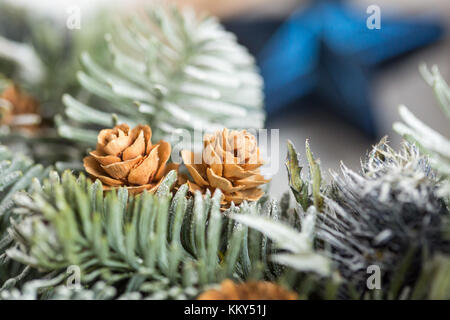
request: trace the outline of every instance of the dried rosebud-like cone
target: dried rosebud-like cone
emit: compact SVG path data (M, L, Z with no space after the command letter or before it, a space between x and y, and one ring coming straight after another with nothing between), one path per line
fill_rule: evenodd
M232 201L236 204L241 204L244 200L251 201L257 201L265 193L257 187L268 182L260 173L259 168L264 163L260 158L260 153L255 136L246 131L230 131L226 128L211 135L205 135L203 153L201 157L196 157L193 152L186 150L182 150L182 158L193 180L188 182L191 193L197 190L206 191L208 188L212 193L218 187L224 194L223 205L228 206Z
M222 282L220 288L206 291L199 296L196 300L294 300L298 299L298 295L295 292L289 291L278 285L273 283L264 281L250 282L239 284L234 283L232 280L227 279Z
M41 121L41 118L39 114L39 104L36 99L25 93L16 85L11 85L4 90L0 96L0 125L5 125L19 129L24 129L28 131L33 131L37 129Z
M139 125L131 130L126 124L122 124L110 129L101 130L98 136L97 146L95 151L90 152L90 155L84 158L84 167L91 177L101 180L105 189L121 187L127 187L130 193L136 194L144 190L155 191L166 174L172 169L176 169L176 165L171 164L167 164L171 153L171 145L167 142L161 140L158 144L152 145L151 140L152 131L150 127L146 125Z

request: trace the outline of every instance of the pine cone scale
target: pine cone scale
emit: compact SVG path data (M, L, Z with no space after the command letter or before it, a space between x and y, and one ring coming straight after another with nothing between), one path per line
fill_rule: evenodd
M142 157L141 154L134 159L119 162L115 162L108 165L100 165L106 172L110 176L115 179L121 180L122 179L126 179L132 169L141 161Z
M114 179L105 175L106 174L94 157L85 157L83 160L83 164L87 173L93 177L97 178L103 183L110 186L120 186L122 185L122 181Z
M178 165L177 165L173 163L167 163L170 157L172 149L171 150L171 146L168 142L161 140L158 142L159 148L159 163L158 165L159 169L158 169L154 178L158 180L160 180L168 171L167 167L172 168L178 168Z
M250 171L245 171L245 169L236 164L224 164L224 171L223 176L227 178L233 178L242 179L247 178L257 173Z
M195 156L193 152L188 150L183 150L181 153L183 162L187 168L194 181L197 185L201 187L205 187L209 185L207 181L206 180L206 167L200 164L195 164Z
M103 156L97 153L99 152L95 150L95 151L90 152L89 154L97 160L101 165L106 165L104 166L114 163L119 162L121 161L120 157L110 155L104 156Z
M152 150L149 155L140 165L130 171L128 178L128 181L133 184L139 185L143 185L147 183L147 181L152 179L156 172L159 161L158 153L159 145L156 145Z
M233 184L228 180L214 173L214 172L211 168L207 168L207 175L209 183L210 186L214 188L218 188L224 192L229 193L238 191L243 188L236 187L233 187Z
M124 160L128 160L136 158L144 152L146 143L145 144L144 134L141 130L137 138L134 143L125 150L124 150L122 158Z

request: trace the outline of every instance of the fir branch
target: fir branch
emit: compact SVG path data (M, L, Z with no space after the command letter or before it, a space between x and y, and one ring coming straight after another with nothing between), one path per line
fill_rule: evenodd
M118 295L130 292L139 292L152 298L194 298L202 288L227 278L242 280L252 277L274 278L278 270L270 265L265 256L273 251L267 239L224 217L220 210L221 192L217 191L213 196L196 194L194 198L187 198L187 185L182 185L173 197L169 191L176 179L176 174L173 170L165 179L155 195L144 193L136 197L128 196L126 188L104 194L100 181L93 183L81 175L78 179L67 171L60 177L54 172L26 198L17 198L17 209L24 218L13 224L9 231L15 242L7 251L7 256L44 273L64 275L68 266L76 265L81 268L81 283L89 287L99 279L116 288ZM230 209L236 214L263 214L269 216L280 216L279 208L276 204L267 202L262 204L253 203Z
M101 65L86 52L81 56L82 70L77 75L79 83L96 98L90 101L65 95L63 100L70 123L62 118L57 121L61 136L93 146L95 145L94 135L88 130L112 126L111 113L117 114L118 120L132 126L137 123L148 124L154 129L154 135L158 138L173 142L173 134L196 128L212 130L224 127L233 128L247 127L262 128L264 121L264 112L262 108L262 78L257 74L254 60L243 47L238 44L234 36L225 31L215 18L198 16L189 10L180 10L170 6L151 5L153 7L144 9L141 15L136 13L116 23L114 32L105 36L112 59Z
M377 265L383 274L384 297L399 298L402 291L409 287L414 286L425 262L436 254L449 254L449 243L445 236L450 214L437 192L438 186L426 158L419 153L415 147L405 143L400 152L394 152L383 139L369 154L366 161L362 162L362 174L358 174L342 166L343 178L333 173L333 190L326 202L329 208L319 219L317 237L332 247L334 260L338 262L342 275L357 286L364 290L368 265Z
M32 187L32 183L33 179L40 179L48 174L50 168L45 168L39 164L34 164L32 160L22 155L14 155L7 147L0 145L0 288L4 285L5 280L23 272L23 266L13 262L6 256L5 249L9 247L13 242L13 238L7 231L12 222L20 218L13 213L14 203L14 197L18 192L28 190ZM21 277L16 279L21 281Z
M62 161L73 169L78 165L72 161L79 161L82 157L85 150L75 148L74 144L60 137L54 125L53 119L55 115L63 113L64 109L61 99L64 93L78 95L81 88L76 79L76 71L80 68L79 57L81 53L89 48L91 55L100 60L104 58L107 53L106 46L101 40L106 29L106 20L103 14L96 14L95 18L83 19L83 30L68 30L65 25L54 20L39 16L30 11L10 2L0 0L0 77L8 79L9 84L14 83L39 101L38 118L42 119L40 127L31 134L17 130L6 125L0 127L0 143L5 144L14 149L19 149L39 163L50 165ZM0 82L0 91L3 92L4 84ZM105 9L104 15L108 16L109 10Z
M113 299L116 295L116 290L114 287L106 285L105 283L100 281L94 284L91 289L84 288L70 289L63 285L54 286L58 282L54 280L34 280L26 283L22 289L22 290L15 288L8 290L0 291L0 300L36 300L40 299L53 300L106 300ZM119 297L119 299L134 298L139 298L142 296L138 293L134 293L134 295L129 294Z
M399 106L399 112L404 123L398 122L394 124L394 130L400 134L407 140L416 144L421 151L429 156L431 166L436 170L442 180L439 194L447 199L447 204L450 200L450 140L426 125L416 117L404 106ZM419 69L427 83L432 87L441 108L445 115L450 118L450 88L439 72L437 66L434 66L430 72L426 66L422 65Z
M283 253L283 259L276 260L293 268L297 272L289 271L286 276L290 279L301 277L305 282L311 272L321 270L319 260L305 258L319 254L329 257L333 263L330 270L337 270L342 281L340 286L334 281L328 282L319 291L323 297L327 287L340 298L373 299L433 298L446 299L449 281L445 276L450 252L450 214L438 194L438 183L426 157L422 156L415 147L405 143L400 152L396 152L387 145L387 140L383 139L379 144L375 146L362 163L362 173L358 174L342 165L343 178L332 172L332 186L323 186L320 194L323 204L318 214L311 214L317 210L313 200L313 187L304 197L296 198L300 202L296 209L302 223L293 227L282 226L272 221L237 216L233 217L277 240L282 248L292 253ZM305 180L299 176L299 166L295 156L295 148L290 144L288 154L288 171L292 170L288 176L297 178L297 185L313 185L314 177ZM379 266L382 273L381 290L370 291L366 286L367 269L371 265ZM306 251L311 255L296 256L295 252ZM306 214L303 208L305 203L309 205ZM429 270L435 270L439 276L433 275ZM316 221L314 227L310 220L314 217ZM320 287L321 282L316 280L313 282ZM312 247L311 237L316 238ZM430 292L436 286L435 295ZM432 265L428 261L434 261Z
M299 155L296 151L294 146L291 141L288 141L288 151L286 164L289 180L289 185L297 201L301 206L305 213L312 203L319 210L322 208L323 200L321 195L323 191L323 187L319 161L314 158L310 149L309 142L305 142L306 156L310 171L309 179L302 177L301 172L302 168L299 164Z
M6 61L5 65L0 63L0 72L10 78L23 87L40 101L42 109L42 115L45 119L50 121L55 114L62 112L61 98L64 93L77 94L79 90L79 85L76 80L76 71L80 66L78 60L79 55L88 48L95 57L102 60L106 53L106 46L100 41L106 29L106 19L101 13L90 19L83 19L83 32L68 30L64 24L60 25L57 21L39 16L17 5L0 0L0 62Z
M232 215L232 218L241 223L260 231L273 240L279 248L289 252L275 253L271 258L277 263L291 267L298 271L307 272L314 272L324 276L330 275L330 262L324 254L315 251L313 246L315 217L316 213L314 207L310 207L308 214L303 221L302 230L299 232L295 229L287 225L266 217L243 215Z

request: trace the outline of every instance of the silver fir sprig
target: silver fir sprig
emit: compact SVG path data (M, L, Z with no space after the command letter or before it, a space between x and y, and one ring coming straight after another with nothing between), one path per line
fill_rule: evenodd
M234 35L226 31L214 17L199 15L188 9L178 9L170 5L154 4L118 20L113 31L105 36L111 59L101 62L97 61L87 52L81 55L82 70L77 73L78 81L88 94L80 95L76 97L69 95L63 97L66 118L58 117L57 122L61 136L91 146L95 146L98 128L111 127L113 122L112 114L115 114L119 122L132 126L138 123L151 125L155 137L172 142L187 130L191 135L194 129L213 130L224 127L233 128L262 128L266 117L263 108L262 79L256 68L254 59L243 46L239 45Z
M399 107L399 113L403 121L394 123L394 130L401 134L406 140L416 144L421 151L429 156L430 164L437 173L440 180L440 187L439 194L446 199L448 205L450 198L450 142L449 138L436 131L428 126L415 116L407 107L403 105ZM433 66L430 71L424 64L420 68L421 73L426 82L434 91L438 104L441 108L445 116L450 120L450 89L447 83L438 70L437 66Z
M144 296L165 299L194 298L201 289L227 278L241 280L258 277L268 279L275 278L281 271L266 258L273 250L270 240L260 234L226 218L220 211L220 190L213 195L196 193L194 197L187 197L187 185L182 185L173 196L170 190L177 178L176 172L172 171L164 180L155 195L144 193L135 197L127 194L127 189L122 189L104 194L99 180L93 183L80 174L78 178L68 172L60 176L54 171L42 184L35 180L31 194L21 193L15 195L15 212L22 217L14 221L8 231L14 241L5 252L9 258L48 276L65 275L68 267L74 265L81 269L81 283L89 288L99 279L117 288L117 295L132 292L140 292ZM235 214L265 215L273 218L281 216L279 204L265 200L261 203L247 203L228 209Z

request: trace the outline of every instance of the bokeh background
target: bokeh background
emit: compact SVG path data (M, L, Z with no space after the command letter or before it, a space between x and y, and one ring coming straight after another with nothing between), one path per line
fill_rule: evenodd
M345 2L364 12L369 5L377 5L381 8L382 22L384 16L408 17L412 19L419 17L427 17L443 28L444 34L440 40L394 60L377 68L370 82L370 94L377 131L377 137L370 137L355 126L318 104L306 101L301 103L302 112L299 112L299 104L283 109L269 116L267 123L268 128L280 129L279 172L274 176L271 188L275 198L287 190L287 179L284 163L286 152L286 140L291 139L303 155L304 141L309 138L315 156L320 159L325 175L329 170L338 170L341 161L351 168L358 169L360 159L373 144L384 135L388 135L393 146L398 147L402 139L392 130L392 124L399 119L398 106L403 103L417 116L429 125L445 135L450 135L450 130L437 105L432 91L419 74L418 67L421 63L436 64L446 79L450 79L450 0L350 0ZM206 11L218 16L226 25L231 27L240 22L248 23L261 21L276 20L281 22L289 17L294 11L314 5L315 1L297 0L170 0L179 4L193 6L200 11ZM125 2L125 0L106 1L102 0L91 1L79 0L43 0L39 1L21 0L12 1L27 6L38 14L61 20L67 7L71 3L81 6L83 13L89 12L99 6ZM145 0L126 0L127 5ZM305 159L301 157L303 164Z

